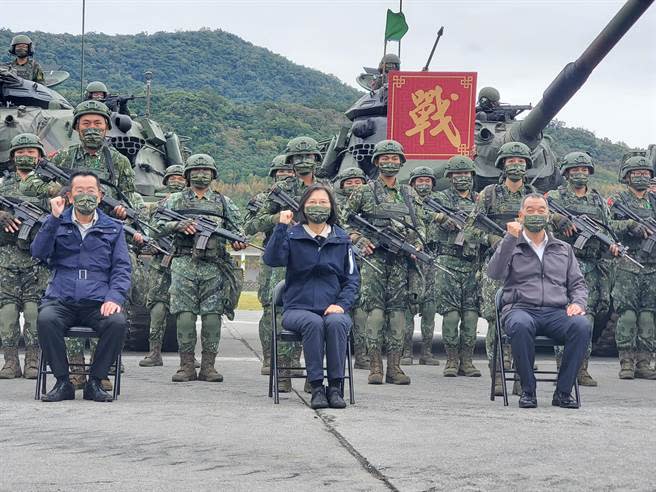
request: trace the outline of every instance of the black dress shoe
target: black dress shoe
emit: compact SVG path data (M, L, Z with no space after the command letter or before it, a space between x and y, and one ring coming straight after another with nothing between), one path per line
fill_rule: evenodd
M312 409L319 409L328 408L329 404L327 399L325 390L323 385L319 387L313 387L311 391L312 397L311 395L311 400L310 405Z
M71 382L69 381L67 377L65 381L57 381L51 391L41 397L41 400L45 402L56 402L66 400L75 400L75 390Z
M519 401L519 408L537 408L537 399L535 394L528 392L524 391L521 395Z
M552 406L558 406L562 408L579 409L579 403L568 393L561 392L557 390L553 393Z
M92 377L91 376L85 385L83 392L83 398L86 400L90 400L98 402L109 402L113 401L113 397L109 393L102 389L101 384L99 380Z
M333 386L329 386L327 390L327 396L329 407L332 408L342 409L346 407L346 403L343 398L341 394L341 389Z

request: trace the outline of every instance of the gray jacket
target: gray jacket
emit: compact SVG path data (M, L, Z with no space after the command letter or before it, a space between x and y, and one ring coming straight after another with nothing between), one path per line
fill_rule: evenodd
M544 253L542 262L521 234L518 239L507 232L487 265L487 274L492 280L504 281L502 302L503 312L512 308L533 307L565 307L573 302L586 310L587 305L588 289L571 246L548 233L548 240Z

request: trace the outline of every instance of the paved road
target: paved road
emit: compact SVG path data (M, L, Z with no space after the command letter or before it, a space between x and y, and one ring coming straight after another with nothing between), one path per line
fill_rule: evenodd
M104 405L80 400L51 405L32 400L33 381L0 381L0 490L312 490L325 488L335 490L656 490L656 381L618 381L616 360L594 359L591 370L601 383L597 389L583 388L583 408L574 411L550 407L552 385L544 382L538 389L539 409L519 410L513 397L510 408L488 400L489 377L443 379L440 367L413 366L406 369L413 381L409 387L366 385L367 371L356 371L356 405L343 410L311 411L300 380L294 381L296 392L283 396L277 407L266 397L267 379L259 375L260 355L255 312L239 312L237 320L224 327L218 367L225 377L225 383L170 383L170 378L177 365L177 357L168 354L162 368L138 368L142 354L126 354L122 396L119 401ZM541 367L554 366L551 358L542 355ZM482 353L476 364L484 369Z

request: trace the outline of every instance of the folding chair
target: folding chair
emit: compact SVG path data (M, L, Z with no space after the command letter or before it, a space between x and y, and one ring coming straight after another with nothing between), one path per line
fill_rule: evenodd
M298 367L282 367L278 366L278 342L302 342L302 336L295 332L283 329L278 330L278 315L282 312L283 300L283 294L285 283L283 279L274 287L272 303L272 341L269 382L269 397L274 397L274 404L279 404L279 392L278 385L280 377L280 371L296 369L306 370L306 366ZM352 353L352 331L349 331L346 351L347 374L345 379L348 379L349 385L349 393L350 405L355 403L353 380ZM297 378L306 378L306 375L300 374L296 375L292 374L284 377ZM342 380L341 391L343 398L344 392L344 380Z
M508 337L502 329L501 315L502 289L499 289L495 295L496 323L495 321L496 337L494 343L493 354L490 399L495 401L495 386L497 374L497 366L500 365L500 376L503 382L502 386L504 406L508 406L508 395L506 382L513 381L518 373L514 366L514 361L511 361L511 369L505 369L503 361L503 356L502 343L510 343ZM559 344L551 338L546 336L535 336L535 348L544 347L553 348ZM536 381L543 382L557 382L558 371L535 370L534 374L555 375L555 377L548 378L546 377L542 378L536 377ZM578 381L576 379L574 385L575 397L580 407L581 403ZM507 378L507 374L512 375Z
M48 370L47 363L42 349L39 361L39 369L36 382L35 400L40 400L42 393L46 394L46 379L48 374L53 374L51 370ZM120 396L121 385L121 371L120 371L122 356L121 352L119 351L113 367L110 371L109 375L114 377L113 394L114 401ZM67 338L90 338L99 337L98 333L90 327L80 326L69 327L64 336ZM69 367L69 373L73 375L81 375L90 376L89 369L92 363L85 363L83 369L71 371Z

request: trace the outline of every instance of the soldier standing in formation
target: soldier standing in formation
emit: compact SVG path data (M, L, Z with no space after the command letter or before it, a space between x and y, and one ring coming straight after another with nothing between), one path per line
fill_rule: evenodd
M615 308L619 316L616 328L616 340L621 368L619 374L619 379L628 379L639 378L656 380L656 371L650 367L650 362L656 349L656 330L654 314L656 310L656 250L649 253L640 249L645 236L642 228L634 227L623 232L620 237L622 243L638 255L638 259L644 266L643 270L625 260L618 261L612 294ZM654 169L645 156L633 156L626 160L620 168L619 181L626 185L625 189L613 195L610 200L612 218L619 219L627 218L616 208L618 204L624 205L643 219L656 219L656 195L648 191Z
M415 230L423 230L423 224L415 211L421 204L419 197L410 186L400 184L395 178L406 159L401 144L392 140L384 140L375 145L372 157L373 164L378 167L380 174L377 179L355 190L342 210L341 223L349 233L353 242L383 274L378 273L366 262L362 267L360 301L367 314L366 327L367 347L370 360L369 384L383 384L382 349L385 340L387 348L387 369L385 382L403 385L410 384L411 380L400 368L400 360L403 347L405 328L405 312L409 296L420 297L424 292L408 279L412 272L419 276L415 261L406 256L392 253L376 246L367 236L367 232L359 230L350 225L348 219L351 214L358 214L375 225L393 227L417 247L423 247ZM405 224L414 224L414 230Z
M44 73L37 61L31 58L34 54L33 44L31 39L27 35L21 34L13 37L10 46L9 53L16 57L10 62L10 67L15 70L18 76L29 81L45 84L45 78Z
M23 376L29 379L37 378L39 348L36 323L37 315L37 305L45 290L48 279L48 270L30 255L30 240L17 239L20 224L8 210L1 210L0 217L0 338L4 352L5 363L0 372L0 379L11 379ZM20 190L19 185L35 167L38 159L44 157L44 148L36 135L26 133L15 136L10 142L10 158L14 163L16 171L4 177L0 186L0 196L31 202L45 209L45 203L40 199L24 195ZM21 371L18 354L18 344L20 337L20 311L24 316L24 329L23 336L26 348L24 371Z

